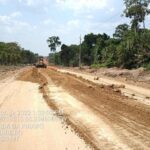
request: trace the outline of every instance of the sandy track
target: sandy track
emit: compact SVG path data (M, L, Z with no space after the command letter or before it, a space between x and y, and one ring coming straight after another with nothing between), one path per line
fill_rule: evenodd
M149 150L150 146L150 106L133 100L121 95L121 94L113 91L111 87L103 86L102 87L85 81L71 75L58 72L52 69L32 69L32 68L24 71L17 80L11 79L11 82L6 80L0 84L1 93L0 94L1 99L0 116L0 149L5 150L24 150L28 149L45 150L49 149L60 150L86 150L90 149L86 145L72 130L72 128L87 142L92 145L94 149L107 150ZM45 113L50 110L50 116L45 115L48 118L53 118L48 121L34 120L35 114L37 120L37 116L41 115L41 111ZM60 110L62 113L62 117L66 119L66 122L73 128L66 127L64 122L61 121L53 112L50 107L56 111ZM40 85L40 91L44 93L39 93L39 83ZM46 100L44 102L43 95Z
M54 104L58 109L63 109L64 113L73 125L81 135L97 149L135 149L148 150L150 147L150 106L148 105L142 104L113 91L111 88L107 87L101 88L98 86L90 84L72 76L65 74L52 70L42 70L41 73L47 79L49 83L48 87L49 89L49 93L47 93L50 98L49 102Z
M103 76L104 77L99 77L98 76L98 80L95 80L96 77L97 79L97 76L87 74L83 73L81 73L73 71L61 69L56 69L59 71L63 73L68 73L74 75L78 77L82 77L82 78L97 84L112 85L116 85L121 86L119 85L124 85L125 88L120 88L120 90L122 93L122 94L139 101L142 103L150 105L150 90L147 88L142 87L138 86L123 82L114 80L115 79L110 79Z
M53 111L49 107L44 100L42 93L39 92L39 84L31 82L29 81L39 82L44 81L44 78L38 76L38 72L34 72L27 68L21 75L20 79L25 80L23 81L13 79L13 74L8 80L6 79L0 83L0 90L1 88L0 97L0 150L29 150L27 149L34 150L81 150L87 150L89 149L82 139L80 139L71 129L67 127L61 119L57 117ZM29 82L25 81L28 80Z

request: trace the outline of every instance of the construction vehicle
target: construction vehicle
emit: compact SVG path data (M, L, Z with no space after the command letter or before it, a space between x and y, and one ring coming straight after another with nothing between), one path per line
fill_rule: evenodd
M47 65L45 60L44 57L39 57L38 63L35 64L36 68L47 68Z

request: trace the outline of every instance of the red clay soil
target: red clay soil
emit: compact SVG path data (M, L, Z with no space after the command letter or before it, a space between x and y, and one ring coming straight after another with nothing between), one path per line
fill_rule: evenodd
M103 117L106 121L113 129L120 139L124 141L125 144L134 149L143 149L143 147L147 149L150 147L150 106L143 104L137 102L124 96L117 92L114 92L112 88L111 87L94 85L83 80L72 76L67 74L60 73L53 69L42 69L41 72L42 72L48 76L56 85L61 87L63 88L77 99L84 104L100 117L103 116ZM25 75L21 76L20 80L23 80L41 83L46 83L47 81L44 76L43 76L39 73L37 69L35 69L28 71ZM89 133L81 130L79 126L81 125L77 126L76 127L82 136L85 136L88 140L88 141L92 140ZM47 91L42 91L45 92Z
M120 93L114 92L112 88L110 87L102 87L88 83L78 78L72 76L57 72L57 71L49 69L50 70L44 70L44 71L52 80L57 86L61 86L62 87L77 99L86 105L100 116L103 116L106 120L111 126L120 138L129 146L136 148L142 149L142 145L143 143L146 148L150 147L150 140L149 142L150 136L150 106L148 106L144 104L139 103L133 100L121 95Z

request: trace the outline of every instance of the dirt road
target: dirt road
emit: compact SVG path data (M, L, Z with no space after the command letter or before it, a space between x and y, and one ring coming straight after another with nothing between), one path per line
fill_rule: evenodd
M127 83L128 82L119 81L115 79L102 76L99 77L95 75L92 75L79 72L68 70L63 69L59 69L57 70L63 73L68 73L74 75L78 77L82 77L82 78L97 84L102 84L110 86L115 85L116 87L120 87L119 89L123 95L124 95L139 101L142 103L150 105L150 91L148 87L144 88L146 87L143 87ZM94 79L99 78L96 80ZM148 82L147 85L148 86Z
M68 128L62 119L56 116L56 113L48 106L43 98L43 94L39 92L39 84L37 83L23 81L14 79L14 77L17 73L16 74L0 82L0 113L0 150L29 150L27 149L34 150L77 150L81 149L85 150L89 149L85 142L78 137L70 128ZM36 74L29 74L33 72L27 69L21 73L21 77L25 75L31 75L29 78L38 82L38 79L34 78Z
M51 107L55 111L61 111L61 118L65 118L66 123L71 126L71 129L63 130L61 122L56 115L51 115L58 121L44 122L47 125L36 124L41 129L31 130L23 129L18 141L14 142L0 142L0 149L5 150L10 149L11 146L14 149L21 149L22 145L36 149L43 150L42 146L45 145L44 149L52 149L56 150L58 149L62 150L66 148L69 150L78 149L85 150L89 149L79 137L74 134L76 133L69 131L73 128L79 136L83 138L85 142L90 144L94 149L103 150L146 150L150 149L150 106L133 100L121 95L120 93L113 91L111 87L96 85L68 74L64 74L52 69L30 69L22 73L18 79L18 81L13 81L7 88L1 85L3 88L0 96L3 100L1 107L1 113L10 110L9 112L29 110L31 111L24 115L32 119L32 112L36 112L40 110L48 111ZM13 120L13 123L23 124L23 121ZM12 124L12 121L8 120L6 121ZM45 98L43 100L42 93ZM4 119L0 122L4 123ZM26 124L29 124L28 119ZM46 117L50 119L50 116ZM76 148L75 145L79 145ZM22 148L26 150L26 147Z

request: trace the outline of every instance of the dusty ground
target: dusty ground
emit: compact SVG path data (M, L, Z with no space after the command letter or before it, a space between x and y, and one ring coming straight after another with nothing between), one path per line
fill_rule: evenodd
M19 68L20 69L22 68L19 66L0 66L0 80L4 79L12 75L12 74L16 74L14 73L18 72Z
M15 142L2 142L0 145L0 149L5 150L10 149L11 146L14 149L21 149L20 146L25 145L31 146L31 149L43 149L42 145L46 145L44 149L56 149L74 150L73 148L82 150L89 149L86 145L73 131L71 132L72 129L89 144L95 149L102 150L149 150L150 146L150 105L134 100L120 94L120 92L116 92L111 86L101 86L77 77L71 75L58 72L55 68L50 68L46 69L27 69L20 73L20 77L9 85L7 88L1 82L0 87L2 90L1 95L1 111L5 111L9 109L11 112L15 110L19 111L22 110L29 110L33 111L42 110L49 110L51 107L54 111L61 112L56 114L65 119L65 122L72 127L66 126L68 136L66 136L66 130L63 130L61 121L58 118L55 122L46 122L46 126L41 130L29 130L23 129L22 134L19 141ZM22 125L24 123L18 120L18 123ZM45 100L42 99L42 93ZM78 148L74 146L78 144ZM52 148L53 145L56 148Z
M115 78L102 75L95 74L91 73L87 73L81 69L81 70L76 71L76 69L74 69L58 68L54 68L60 72L72 75L73 76L83 79L87 82L91 82L101 86L104 85L112 87L114 91L121 93L121 94L131 98L134 100L138 100L140 102L145 104L150 105L150 92L149 88L150 84L146 81L143 82L142 86L140 86L138 80L136 84L133 80L130 80L130 82L126 81L121 78L121 81L119 77L117 77ZM110 71L111 73L111 68Z
M118 81L135 85L147 88L150 88L150 71L143 70L145 69L143 68L136 69L130 70L126 69L112 68L105 68L95 69L88 67L82 67L80 70L77 66L76 68L66 68L64 69L69 70L77 72L86 74L93 75L100 77L106 77L104 78L108 77L106 78L111 79Z
M1 92L0 93L0 149L3 150L29 150L27 149L34 150L47 150L51 149L56 150L91 150L88 146L71 128L67 126L62 118L58 117L54 111L52 111L43 98L43 94L39 90L40 86L39 83L42 84L46 80L38 74L38 70L33 70L28 68L21 70L16 71L14 75L10 75L9 78L5 78L5 80L1 80L0 85Z
M54 100L54 104L56 104L59 109L65 109L66 115L70 117L72 122L85 137L89 141L98 149L149 149L150 145L149 139L150 137L150 106L142 104L125 97L118 93L114 92L111 88L107 87L102 88L98 86L94 86L81 80L71 76L54 71L50 70L45 70L45 75L50 77L51 80L49 82L53 85L49 87L50 95ZM68 92L72 97L63 93ZM53 94L53 90L55 90L55 94ZM74 108L77 111L73 111Z

